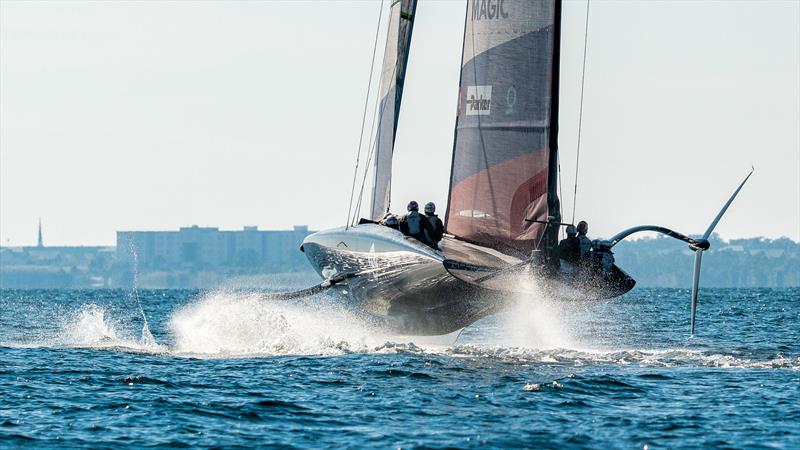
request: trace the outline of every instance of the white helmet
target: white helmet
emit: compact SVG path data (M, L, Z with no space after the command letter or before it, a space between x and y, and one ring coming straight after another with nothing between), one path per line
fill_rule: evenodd
M424 212L427 214L433 214L435 211L436 206L435 205L433 202L429 202L425 205L424 210Z

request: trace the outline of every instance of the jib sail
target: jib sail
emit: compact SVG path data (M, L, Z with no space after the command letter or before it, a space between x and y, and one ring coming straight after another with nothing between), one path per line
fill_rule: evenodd
M380 88L380 101L378 115L377 137L375 141L373 170L374 174L373 192L370 213L371 218L377 220L382 218L389 208L393 149L395 141L406 69L408 58L417 0L394 0L391 6Z
M545 225L549 215L560 221L559 205L556 190L558 61L560 0L468 0L459 97L446 226L448 232L461 239L501 250L526 253L541 247L557 228Z

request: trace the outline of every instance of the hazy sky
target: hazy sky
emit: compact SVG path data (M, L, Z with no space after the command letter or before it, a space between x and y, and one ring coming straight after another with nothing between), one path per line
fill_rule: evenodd
M114 244L116 230L167 230L193 224L231 229L253 224L267 230L305 223L316 229L341 226L345 221L379 2L269 2L151 1L133 2L0 2L0 240L4 246L35 244L37 217L43 218L46 245ZM577 217L591 222L591 235L608 236L628 226L651 222L689 233L701 233L753 163L756 173L717 229L723 237L787 236L800 241L800 2L591 1ZM451 156L465 1L419 1L395 156L393 210L402 211L407 200L435 201L444 212ZM565 217L571 217L585 1L566 1L564 7L560 138Z

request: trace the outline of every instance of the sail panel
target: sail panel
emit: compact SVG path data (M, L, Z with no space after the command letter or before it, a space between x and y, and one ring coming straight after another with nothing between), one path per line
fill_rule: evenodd
M395 0L391 5L379 94L381 99L379 103L377 133L373 151L373 191L369 217L375 220L380 220L389 209L392 161L405 77L417 0Z
M446 227L448 232L465 240L498 249L525 253L540 247L545 226L532 221L546 221L550 211L548 204L548 187L551 139L552 74L554 62L555 20L555 0L469 0L467 12L457 120Z

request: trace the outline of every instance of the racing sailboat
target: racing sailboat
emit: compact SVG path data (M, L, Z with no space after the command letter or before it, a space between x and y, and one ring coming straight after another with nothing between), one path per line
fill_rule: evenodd
M313 267L326 280L319 286L336 288L359 308L382 318L399 334L438 335L454 332L486 316L504 310L516 296L537 289L554 298L601 299L619 296L633 288L636 281L616 265L585 264L580 267L560 259L556 247L562 222L557 187L561 0L467 0L459 94L444 237L438 250L379 223L389 210L393 151L416 10L416 0L395 0L391 6L381 79L377 135L371 154L373 181L369 218L307 236L301 247ZM683 241L697 252L692 300L692 333L694 322L702 252L709 248L708 237L746 180L744 180L701 239L695 239L663 227L647 225L631 228L593 246L594 257L609 254L616 243L638 231L656 231Z

